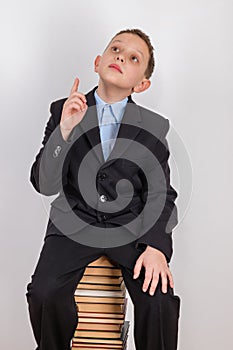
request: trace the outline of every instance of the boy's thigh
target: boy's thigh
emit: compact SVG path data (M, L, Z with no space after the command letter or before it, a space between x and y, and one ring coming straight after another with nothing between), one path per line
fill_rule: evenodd
M162 284L160 278L154 294L152 297L149 293L149 287L145 293L142 289L143 285L145 276L145 270L143 267L140 274L137 279L133 279L133 270L127 267L121 266L122 274L125 284L135 308L137 315L141 316L145 315L149 318L149 314L156 319L162 317L163 320L167 325L170 324L172 328L176 329L179 316L180 312L180 305L181 301L179 295L174 295L174 291L168 283L167 288L167 292L165 293L162 292Z
M163 296L174 296L174 293L173 288L171 288L168 280L167 289L167 293L163 293L162 291L162 287L161 278L159 279L155 292L153 296L149 294L150 286L150 284L146 292L143 292L142 288L144 283L145 277L145 268L142 266L140 274L136 279L133 278L134 270L130 268L122 266L121 267L122 275L126 286L128 290L133 302L137 302L139 299L140 301L147 300L151 300L157 298L163 298Z
M144 273L143 271L137 279L133 280L133 272L131 269L121 266L122 274L128 291L134 306L134 328L135 344L141 349L166 349L173 350L177 349L178 330L180 310L180 300L179 296L175 295L172 288L168 285L167 293L163 293L161 289L161 282L160 280L153 296L149 295L149 288L146 292L142 292L142 288L144 280Z
M84 271L85 267L91 262L104 254L102 249L85 246L80 244L65 236L60 236L52 235L47 237L46 237L33 275L32 276L32 280L36 280L42 283L46 283L46 281L52 281L56 279L60 279L71 278L73 274L78 276L80 270Z

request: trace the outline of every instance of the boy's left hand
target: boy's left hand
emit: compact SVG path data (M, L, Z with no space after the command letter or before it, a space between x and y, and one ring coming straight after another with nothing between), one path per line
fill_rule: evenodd
M150 289L149 291L150 295L154 295L155 290L159 281L159 277L161 274L162 286L162 292L165 293L167 292L167 284L169 278L170 285L173 289L174 285L173 278L169 268L165 257L163 253L157 249L150 246L148 246L145 250L139 257L136 262L134 269L134 280L139 276L142 266L146 267L145 268L145 276L144 283L142 289L145 293L146 292L151 281Z

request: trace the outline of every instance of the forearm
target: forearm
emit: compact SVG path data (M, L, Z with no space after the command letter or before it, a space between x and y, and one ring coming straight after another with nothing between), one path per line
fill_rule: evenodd
M64 141L68 141L69 138L72 131L72 129L68 129L61 126L60 125L60 129L62 137Z
M47 195L52 195L56 194L61 191L62 185L62 180L63 176L66 172L66 159L69 148L70 147L70 143L64 140L61 133L59 125L53 132L45 146L41 150L32 166L30 179L35 189L40 193Z
M37 155L33 164L31 168L30 180L36 190L40 193L46 195L50 195L57 194L61 190L62 184L62 173L65 174L65 160L68 150L72 143L71 138L69 141L70 133L65 135L66 141L64 138L60 126L60 118L62 109L65 99L51 104L50 111L51 115L46 126L42 143L42 147Z

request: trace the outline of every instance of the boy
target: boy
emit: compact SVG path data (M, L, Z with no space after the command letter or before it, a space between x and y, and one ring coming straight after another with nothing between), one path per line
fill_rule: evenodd
M76 287L84 272L85 266L102 255L107 255L120 266L125 283L134 305L135 322L134 335L136 350L175 350L177 346L177 338L180 298L173 294L174 282L168 265L172 254L172 229L177 224L175 201L177 194L170 184L168 160L169 154L165 137L169 127L168 120L138 106L132 101L131 94L147 90L150 86L150 79L154 66L153 48L148 36L138 29L123 30L115 35L101 56L95 58L95 71L99 76L99 85L86 95L78 91L79 81L76 77L69 98L54 102L51 106L51 116L46 127L43 145L31 169L31 181L36 190L45 195L59 194L58 198L53 201L44 244L35 272L27 288L27 296L30 318L34 334L39 350L68 350L78 321L76 308L73 295ZM122 234L121 228L139 215L146 201L160 205L158 198L165 192L164 202L155 223L145 230L143 225L138 239ZM98 195L97 205L92 196L92 206L85 202L78 177L79 167L85 156L93 147L92 161L87 162L84 177L92 176L97 169L98 173L95 178ZM128 177L135 189L132 200L127 206L119 211L107 211L106 204L110 205L116 197L115 186L119 181ZM127 160L122 152L120 140L126 138L136 141L133 146L128 146L128 150L133 150L138 142L144 144L157 159L165 179L165 191L160 181L158 167L150 167L151 163L139 147L137 157ZM149 177L156 170L156 175L150 185L152 189L151 193L146 191L146 182L141 170L134 161L138 161ZM93 230L105 230L106 244L102 247L100 242L105 242L100 234L97 239L97 245L90 241L93 234ZM126 199L129 188L125 183L118 188ZM84 226L78 227L74 222L74 214L83 220ZM74 235L74 225L79 234L83 229L84 235ZM113 228L117 229L117 235L110 236ZM156 134L156 139L147 131L153 127L152 133ZM85 123L89 123L86 134L81 133L86 127ZM90 186L84 185L87 193ZM147 221L144 213L143 224ZM96 162L95 154L100 163ZM97 127L92 123L97 121ZM153 211L148 217L153 217Z

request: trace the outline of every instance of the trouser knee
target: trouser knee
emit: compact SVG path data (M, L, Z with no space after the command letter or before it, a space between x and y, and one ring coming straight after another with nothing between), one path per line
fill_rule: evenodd
M59 290L55 283L50 282L49 284L43 283L30 282L27 286L27 288L26 297L29 304L33 304L38 306L40 305L55 306L60 303L61 303L61 299L62 297L60 292L59 294Z

